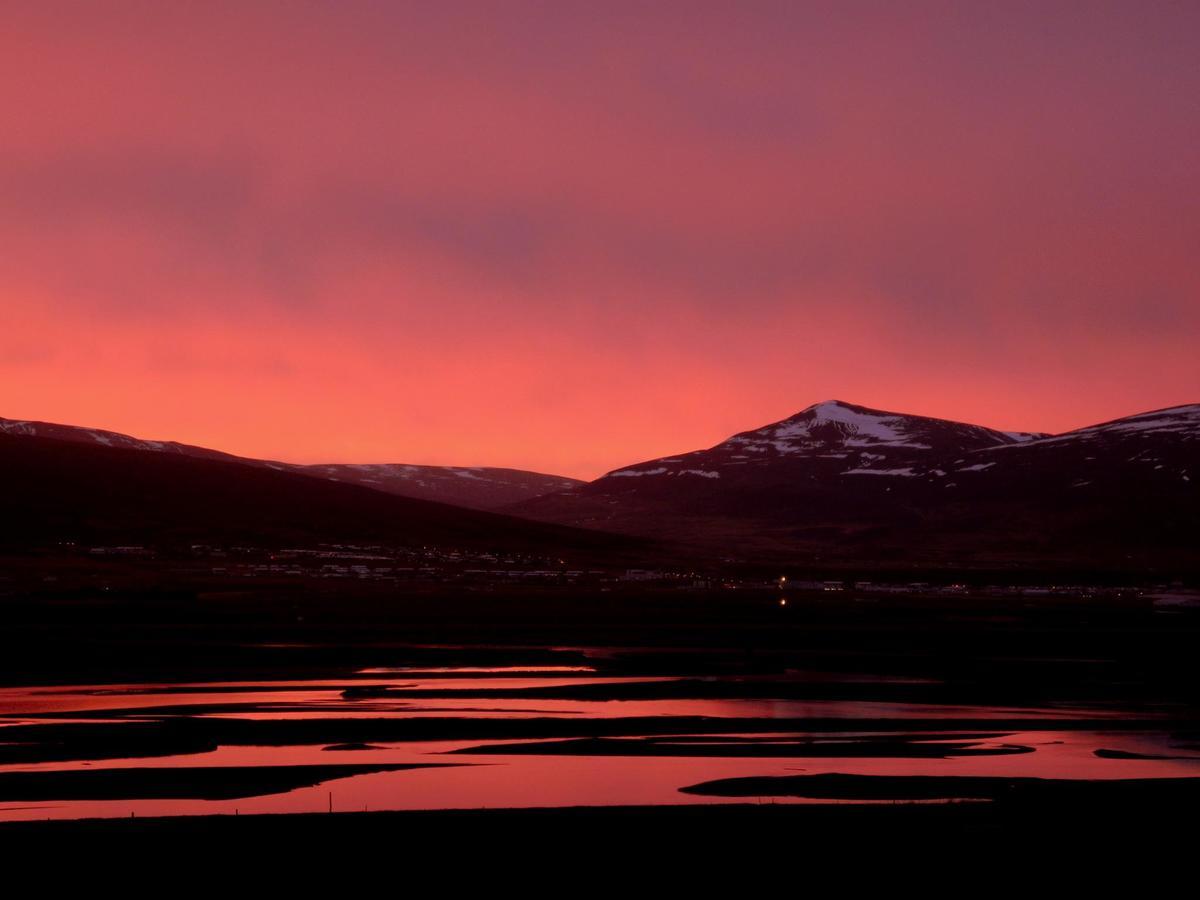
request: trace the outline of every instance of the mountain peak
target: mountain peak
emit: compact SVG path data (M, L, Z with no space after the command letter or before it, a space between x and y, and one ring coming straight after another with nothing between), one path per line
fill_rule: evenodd
M724 474L732 476L781 460L816 462L830 469L828 476L858 472L910 474L929 451L953 455L1037 437L1000 432L979 426L928 417L879 410L831 398L812 405L783 420L733 436L714 447L674 457L664 457L611 472L607 477L619 477L623 483L634 484L631 478L645 476L697 476L713 482Z
M844 443L848 446L870 444L891 444L907 442L909 429L906 425L911 417L867 408L835 399L831 399L810 406L790 418L750 433L766 436L774 441L794 442L798 440Z
M811 416L818 419L836 418L847 413L878 412L861 406L836 399L829 399L809 406L799 412L793 418L800 416Z
M813 411L829 407L843 407L852 408L858 406L835 398L816 403L809 406L804 411Z

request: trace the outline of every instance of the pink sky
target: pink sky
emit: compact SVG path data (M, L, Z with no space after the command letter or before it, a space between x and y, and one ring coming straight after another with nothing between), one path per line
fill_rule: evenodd
M830 398L1013 429L1062 430L1151 408L1200 401L1200 68L1195 65L1200 5L1172 3L586 3L6 3L0 65L0 415L83 424L278 459L508 465L587 477L638 460L708 445Z

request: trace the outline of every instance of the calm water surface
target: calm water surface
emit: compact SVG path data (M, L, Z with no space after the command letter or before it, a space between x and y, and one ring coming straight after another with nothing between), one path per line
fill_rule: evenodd
M0 746L7 745L5 727L62 723L140 723L183 718L271 720L438 718L469 720L507 718L588 719L699 716L722 720L725 739L730 719L840 718L844 730L761 735L770 739L848 739L869 737L879 720L944 720L926 739L968 743L975 751L1018 746L1029 752L940 758L718 756L722 748L710 745L711 756L573 756L544 754L447 754L459 749L529 742L481 738L462 740L371 741L371 749L329 752L326 743L283 746L222 746L208 752L155 757L58 761L0 765L0 773L130 768L453 763L453 767L356 775L282 793L231 800L85 800L0 802L0 819L297 812L357 810L745 802L679 793L681 787L715 779L748 776L841 773L876 775L968 775L1098 779L1200 776L1200 750L1190 749L1164 729L1055 729L1064 720L1146 719L1144 710L965 706L859 700L796 700L771 698L771 681L764 680L747 699L647 699L625 700L489 697L487 690L533 690L570 686L670 682L668 677L603 677L587 666L386 668L362 670L345 679L19 687L0 688ZM1045 720L1047 727L990 734L956 737L955 720ZM1172 759L1105 759L1094 754L1097 749L1176 757ZM342 691L349 688L388 688L387 696L345 697ZM406 692L443 691L449 696L405 697ZM653 736L643 724L623 737ZM855 729L854 719L873 720Z

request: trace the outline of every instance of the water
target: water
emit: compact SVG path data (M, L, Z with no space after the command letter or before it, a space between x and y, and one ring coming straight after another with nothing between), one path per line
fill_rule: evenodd
M110 734L158 723L185 723L223 736L216 750L140 757L127 748L116 758L28 761L0 765L0 791L6 774L135 769L371 764L439 764L446 767L352 775L289 791L234 799L0 800L0 819L309 812L362 810L746 802L679 793L680 788L711 780L747 776L841 773L872 775L954 775L1096 779L1200 776L1200 752L1181 744L1144 712L1119 708L958 705L871 699L779 699L781 680L715 678L708 683L735 682L749 695L733 699L678 698L580 699L576 697L492 696L493 692L533 694L565 688L642 685L651 694L677 680L669 676L604 676L590 666L373 668L331 679L0 688L0 751L36 743L39 729L65 726L104 728ZM680 717L707 717L684 732L689 754L710 734L703 756L566 755L536 752L517 755L494 752L505 746L590 736L589 722L614 739L671 735L658 744L662 753L680 745ZM945 741L979 754L932 758L903 756L785 755L792 741L894 741L897 735L923 746ZM496 737L507 721L583 723L556 738ZM776 742L779 756L738 757L739 738ZM330 751L349 721L371 749ZM813 679L839 685L858 684L869 695L871 679L822 675ZM1110 759L1095 755L1100 748L1147 756L1189 757L1166 759ZM385 695L355 699L342 694L346 688L388 688ZM297 741L281 740L269 728L308 728ZM386 739L396 724L417 729L412 740ZM804 718L826 720L819 728L787 727ZM269 735L283 746L255 745L255 734ZM455 739L427 736L453 727ZM492 753L453 753L486 745ZM780 719L780 729L762 724ZM369 737L378 728L385 739Z

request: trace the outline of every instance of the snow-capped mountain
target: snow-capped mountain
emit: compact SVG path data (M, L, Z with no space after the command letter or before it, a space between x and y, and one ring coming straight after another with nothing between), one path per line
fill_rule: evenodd
M755 430L739 433L712 448L646 462L613 471L595 483L619 490L609 479L674 478L738 479L743 472L773 469L799 462L818 465L822 471L844 475L876 475L913 476L927 471L932 461L946 454L963 453L985 448L1017 444L1044 437L1039 434L1009 432L933 418L884 412L832 399L809 407L793 416Z
M847 566L1047 567L1153 571L1165 576L1200 572L1200 404L1138 414L1056 435L1002 431L970 424L872 409L839 401L825 401L778 422L734 435L710 448L625 466L590 483L506 469L414 466L398 464L300 466L241 457L173 442L146 441L113 432L0 418L0 433L101 447L213 460L395 494L505 512L546 522L654 538L692 555L698 550L722 559Z
M1001 431L981 426L872 409L835 400L813 405L784 420L736 435L710 448L626 466L581 487L514 505L511 512L549 521L710 545L738 558L764 553L801 559L935 559L968 564L1036 559L1141 559L1148 553L1175 560L1200 560L1200 404L1145 413L1057 435Z
M0 434L40 437L117 448L174 454L246 464L363 486L402 496L432 500L477 509L492 509L549 493L569 489L583 483L570 478L520 470L491 467L451 467L399 464L342 464L302 465L240 457L219 451L171 441L146 440L111 431L50 423L0 418Z
M1039 435L1037 439L1046 444L1067 441L1094 441L1111 439L1173 436L1186 443L1200 442L1200 404L1189 404L1142 413L1111 421L1066 432L1060 435Z
M1136 492L1143 497L1175 492L1187 495L1200 470L1200 403L1148 412L1055 435L1047 435L1023 445L1017 454L1004 447L987 448L953 460L949 473L965 487L978 487L981 480L1000 483L1008 480L1035 481L1045 487L1068 488L1075 492L1092 493L1097 491Z

